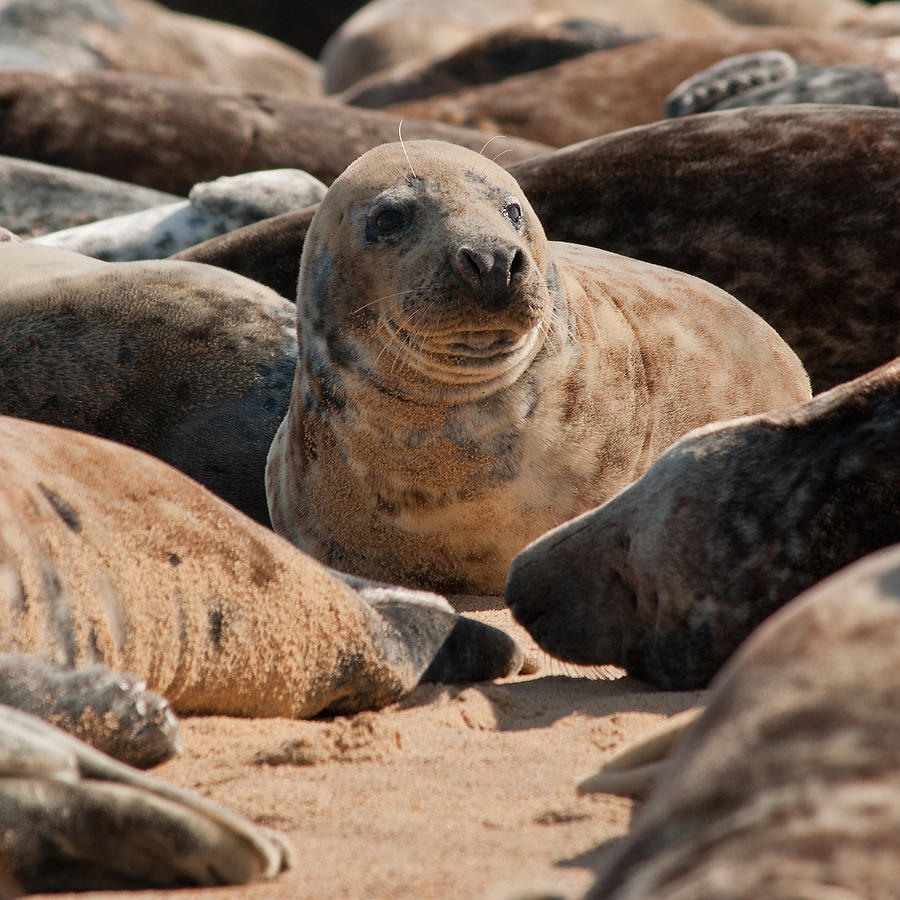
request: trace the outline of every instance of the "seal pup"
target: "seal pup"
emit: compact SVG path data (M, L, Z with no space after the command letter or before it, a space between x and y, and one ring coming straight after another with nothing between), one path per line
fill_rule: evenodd
M285 839L202 797L141 774L37 718L7 706L0 706L0 827L4 836L0 888L5 896L18 896L19 889L30 892L243 884L257 879L272 878L294 864L293 852Z
M327 184L366 149L397 138L399 116L324 100L302 100L276 93L255 93L166 79L106 72L0 72L0 152L131 181L184 196L195 183L241 172L286 167L300 168ZM433 138L460 143L477 151L496 135L425 121L413 121L404 119L404 137ZM499 137L490 146L506 165L546 152L548 146L518 139Z
M68 250L106 261L125 261L162 258L235 229L319 202L326 191L325 185L303 171L294 169L279 169L245 173L195 185L188 194L188 199L43 235L32 239L32 243Z
M795 356L771 328L725 292L689 276L588 247L550 242L516 180L484 156L445 143L425 141L381 146L362 156L335 181L316 213L304 243L297 297L297 321L302 343L289 409L269 452L265 482L274 529L328 565L369 578L460 593L502 592L508 564L526 542L579 510L589 509L636 479L668 445L697 424L791 404L809 397L809 380Z
M900 106L900 75L889 69L860 65L807 66L801 71L796 61L786 53L771 50L730 57L705 69L681 83L666 97L663 113L669 118L711 111L761 105L782 105L798 103L834 103L894 107Z
M896 450L900 434L900 359L792 408L700 428L672 446L639 481L602 506L549 532L523 551L511 564L505 598L515 617L550 655L581 664L615 664L665 689L693 689L704 686L736 648L760 622L805 589L854 560L900 540L900 463Z
M294 305L263 286L219 268L184 262L154 261L106 263L63 250L26 243L0 243L0 267L5 275L0 287L0 412L72 428L125 443L146 451L176 466L261 523L268 524L264 479L265 458L277 427L286 412L297 356Z
M523 654L504 632L454 614L443 597L376 585L352 586L165 463L132 448L81 433L9 417L0 417L0 654L29 654L79 670L101 664L117 672L130 672L166 698L175 712L227 715L305 717L378 708L404 695L422 681L483 680L520 670ZM71 683L69 706L97 695L75 680ZM6 673L14 681L18 659L0 655Z
M706 711L679 742L661 783L635 815L630 833L609 850L588 898L592 900L686 900L699 897L834 898L895 896L900 873L896 849L900 826L900 776L895 760L900 733L897 693L900 676L896 646L900 636L900 547L894 546L863 559L816 585L765 622L741 647L713 683Z
M178 196L84 172L7 156L0 156L0 223L23 238L35 237L40 234L179 201Z

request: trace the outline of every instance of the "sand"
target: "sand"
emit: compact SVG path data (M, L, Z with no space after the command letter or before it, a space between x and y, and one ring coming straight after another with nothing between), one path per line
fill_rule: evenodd
M77 894L71 897L197 898L273 900L277 898L477 898L511 900L529 891L553 889L559 897L578 897L588 888L604 854L628 828L632 802L606 795L576 796L575 784L615 751L669 716L701 701L703 694L660 692L618 670L585 674L542 658L540 672L490 683L422 686L402 702L381 711L311 721L198 717L182 719L183 755L153 771L156 776L225 804L257 823L287 833L296 850L296 867L274 880L237 888ZM528 654L541 654L497 598L455 598L454 605L515 635Z

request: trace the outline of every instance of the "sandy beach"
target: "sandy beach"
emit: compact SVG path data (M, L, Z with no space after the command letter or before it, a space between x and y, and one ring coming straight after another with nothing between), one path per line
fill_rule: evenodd
M527 653L540 658L539 672L495 682L466 685L423 685L401 702L381 711L312 721L194 717L182 719L183 755L153 771L157 777L196 791L286 835L296 851L296 866L275 880L237 888L79 894L72 897L176 897L271 900L286 898L475 898L510 900L541 889L567 898L580 896L588 887L609 843L628 830L632 802L605 795L578 797L574 785L612 753L668 716L697 703L703 694L661 692L614 669L599 673L569 669L544 657L496 597L456 597L453 605L516 636Z

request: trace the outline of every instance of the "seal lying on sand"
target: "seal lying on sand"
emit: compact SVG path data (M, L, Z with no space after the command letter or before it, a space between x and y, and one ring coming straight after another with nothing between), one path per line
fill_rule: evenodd
M288 412L269 453L266 479L272 525L297 545L336 568L384 581L472 593L501 592L508 564L525 543L571 515L595 505L633 481L679 436L701 423L792 404L809 396L808 379L795 355L765 323L723 291L687 275L587 247L550 243L520 187L509 174L481 155L439 141L384 145L364 155L333 184L310 225L301 262L297 315L302 347Z
M740 643L766 617L817 581L868 553L900 541L900 456L900 359L866 375L793 408L700 429L674 445L641 480L603 506L547 533L518 556L511 567L505 597L516 618L548 653L575 663L623 665L629 672L670 690L702 687Z
M325 185L303 171L293 168L251 172L197 184L191 190L187 199L42 235L31 240L36 244L69 250L107 261L158 259L257 221L306 207L321 200L326 190Z
M284 839L207 800L140 773L112 759L41 720L9 707L0 705L0 830L4 835L0 892L5 897L18 896L20 889L28 892L242 884L258 878L271 878L291 865L293 854Z
M707 709L678 746L662 782L634 818L631 832L609 852L590 896L594 900L690 900L700 897L833 898L894 896L900 879L897 840L900 833L900 779L895 752L900 740L900 664L896 650L900 634L900 547L895 546L858 562L814 587L766 622L744 644L715 681Z
M267 451L287 407L297 356L294 305L260 285L221 269L183 262L106 263L66 251L24 243L2 243L0 255L0 413L68 427L125 443L164 459L262 523L268 524L263 476Z
M518 671L522 654L506 634L455 614L441 597L382 587L355 588L161 461L133 449L81 433L0 416L0 654L26 654L80 669L100 662L119 672L130 671L166 697L175 711L232 715L301 717L374 708L397 699L422 680L480 680ZM90 739L90 721L103 729L106 709L83 710L86 728L79 735ZM74 680L70 686L69 719L76 716L75 696L96 696ZM15 680L18 659L0 656L7 680ZM132 716L126 705L112 691L113 715ZM135 695L134 713L139 716L141 695ZM40 687L32 667L27 676Z

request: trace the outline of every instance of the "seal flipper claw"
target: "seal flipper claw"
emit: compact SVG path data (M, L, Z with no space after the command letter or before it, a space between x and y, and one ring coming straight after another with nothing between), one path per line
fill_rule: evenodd
M146 684L130 674L116 673L102 665L73 670L29 654L0 654L0 702L40 717L115 758L140 768L151 768L179 753L178 723L165 698L146 689Z
M705 112L717 108L719 104L758 86L787 80L794 77L799 70L796 61L786 53L776 49L728 57L686 79L671 91L664 101L664 114L667 119Z

